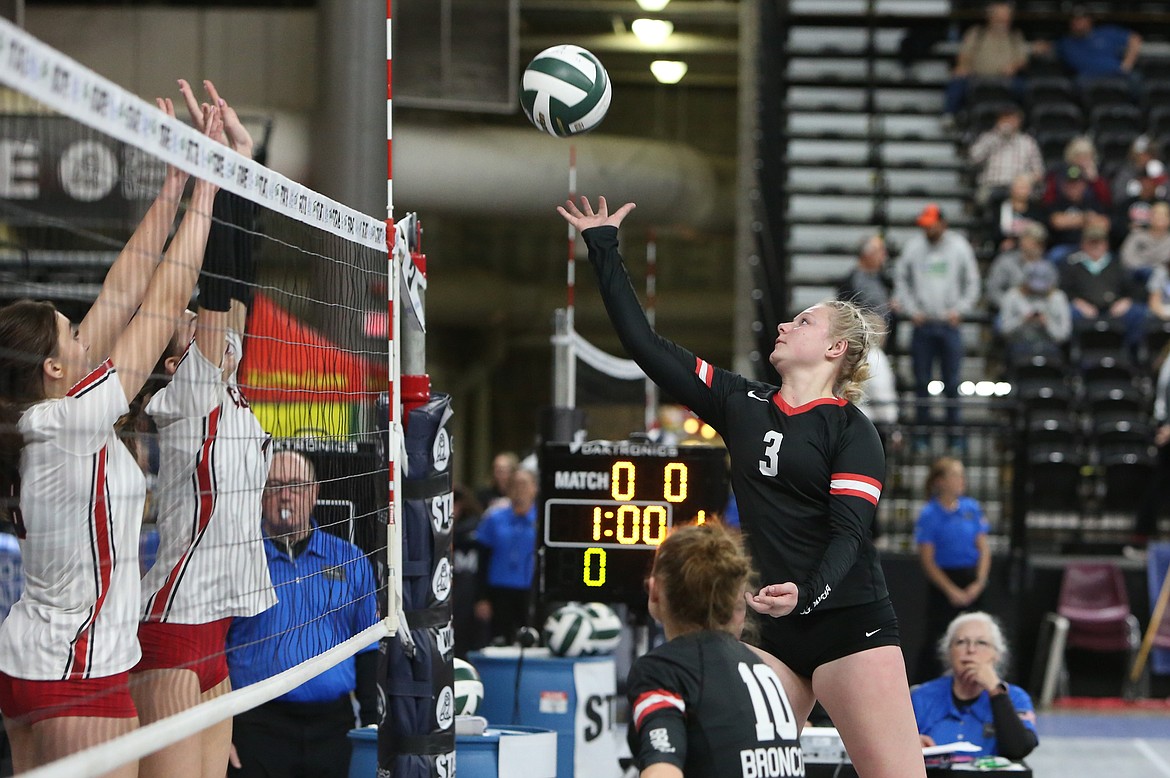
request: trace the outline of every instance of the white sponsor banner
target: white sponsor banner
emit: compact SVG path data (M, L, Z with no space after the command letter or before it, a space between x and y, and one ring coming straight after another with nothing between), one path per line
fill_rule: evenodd
M574 730L575 736L574 775L595 778L620 778L621 774L614 735L616 703L616 668L612 658L598 661L579 661L574 664L573 671L577 702Z

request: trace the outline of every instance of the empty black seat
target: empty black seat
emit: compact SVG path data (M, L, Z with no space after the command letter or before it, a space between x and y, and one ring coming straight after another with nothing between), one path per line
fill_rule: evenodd
M1010 79L1002 78L972 77L968 83L967 104L970 108L985 103L1010 103L1014 104L1017 102Z
M1143 81L1147 83L1151 81L1165 79L1170 79L1170 58L1162 57L1141 57L1137 64L1137 69L1140 73Z
M1056 102L1075 102L1077 98L1075 89L1070 79L1061 75L1050 75L1046 76L1038 76L1031 78L1025 90L1026 99L1025 104L1035 106L1040 104Z
M1031 111L1029 126L1033 135L1038 135L1054 130L1059 130L1069 128L1079 130L1084 127L1084 116L1080 106L1068 100L1067 102L1048 102L1034 104Z
M1159 105L1152 105L1149 110L1147 125L1147 132L1152 137L1158 137L1170 134L1170 104L1161 104ZM1166 96L1170 100L1170 93Z
M1026 465L1025 492L1025 504L1029 510L1054 511L1079 511L1083 503L1082 480L1083 453L1078 445L1038 445L1029 447Z
M1086 83L1082 87L1082 101L1086 109L1090 111L1095 107L1110 104L1128 104L1134 102L1134 93L1129 79L1123 76L1102 76Z
M1144 130L1144 117L1142 111L1137 106L1130 104L1106 104L1093 106L1090 110L1090 129L1095 137L1108 133L1129 133L1136 137Z
M1103 485L1102 506L1104 510L1130 513L1137 510L1144 496L1154 469L1154 460L1148 440L1145 445L1132 446L1128 444L1118 446L1104 445L1098 447L1097 464Z
M1143 81L1143 102L1149 108L1170 103L1170 77L1161 77L1154 79L1148 78Z

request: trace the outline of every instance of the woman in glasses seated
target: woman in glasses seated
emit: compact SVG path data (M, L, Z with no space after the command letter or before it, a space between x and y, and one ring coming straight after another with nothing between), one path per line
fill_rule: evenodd
M1028 755L1038 744L1032 700L1024 689L1007 683L1001 678L1009 655L999 623L986 612L963 613L952 620L939 644L940 661L950 669L944 675L915 687L910 691L923 747L963 741L981 746L981 756L1000 756L1017 761Z

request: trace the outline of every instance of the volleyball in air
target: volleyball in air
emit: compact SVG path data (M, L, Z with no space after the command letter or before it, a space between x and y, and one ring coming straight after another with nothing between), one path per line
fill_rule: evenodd
M454 679L455 715L475 715L484 695L484 689L482 681L478 672L472 664L456 656L454 660Z
M590 52L578 46L563 44L546 49L534 57L523 73L521 103L526 116L539 129L557 137L567 137L588 132L596 127L605 116L610 104L612 89L608 74L598 59Z
M598 602L585 603L584 607L590 618L590 637L587 652L593 654L608 654L613 652L617 647L621 639L622 621L612 608L606 604Z
M555 656L574 657L589 653L591 648L592 619L585 607L577 603L569 603L562 606L549 615L544 625L544 639L546 645Z

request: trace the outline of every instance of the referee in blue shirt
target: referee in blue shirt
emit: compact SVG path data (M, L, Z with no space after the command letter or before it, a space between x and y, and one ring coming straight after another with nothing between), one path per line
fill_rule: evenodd
M375 623L378 618L372 568L358 547L317 528L310 515L319 495L313 465L303 454L282 450L274 455L262 503L264 539L270 576L278 597L277 605L256 616L235 619L228 634L227 649L232 688L239 688L263 680L324 652ZM376 642L349 660L342 662L274 700L237 716L234 721L233 750L228 776L300 778L347 778L351 747L346 735L356 725L352 694L356 695L362 725L377 722L376 664L378 655Z
M520 467L511 476L507 490L508 504L489 511L482 519L476 531L476 542L482 551L480 567L487 594L476 606L477 617L491 621L493 639L508 644L512 643L519 629L528 623L535 562L537 496L538 490L536 473Z

